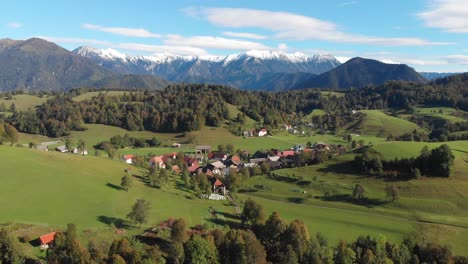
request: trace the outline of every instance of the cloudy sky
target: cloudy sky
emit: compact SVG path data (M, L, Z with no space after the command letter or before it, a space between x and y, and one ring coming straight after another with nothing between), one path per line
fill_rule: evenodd
M55 1L51 0L31 1L14 0L2 3L0 21L0 38L25 39L32 37L45 38L71 50L79 46L91 46L101 48L112 48L128 54L148 54L158 52L165 52L183 55L225 55L254 49L261 50L282 50L286 52L302 52L308 54L329 53L344 61L348 58L358 56L396 63L405 63L420 71L457 72L468 71L468 5L466 0L403 0L387 1L365 0L295 0L291 1L259 0L216 1L212 0L164 1L149 0L131 1L124 0L80 1Z

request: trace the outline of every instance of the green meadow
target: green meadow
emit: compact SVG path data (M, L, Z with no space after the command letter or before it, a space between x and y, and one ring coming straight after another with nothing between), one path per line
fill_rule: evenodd
M127 192L119 188L121 178L128 164L114 160L98 157L39 151L23 148L0 146L0 160L2 160L2 172L0 176L0 207L3 211L0 215L0 223L13 222L64 227L68 223L74 223L83 228L102 228L125 218L136 199L144 199L150 201L151 209L148 225L152 225L171 217L184 217L190 225L209 223L209 207L212 206L218 210L224 212L233 213L235 209L226 202L193 198L192 193L176 188L178 177L174 176L168 186L161 189L147 187L139 178L143 173L134 167L131 174L135 175L132 188Z
M354 133L363 135L367 135L381 137L385 138L391 134L395 136L400 135L411 132L416 129L418 130L422 129L416 124L406 120L388 115L378 110L362 110L358 112L362 112L367 116L363 119L358 121L352 122L348 124L343 128L346 133Z
M48 99L49 99L49 96L44 96L40 97L35 95L21 94L17 95L13 95L11 100L7 100L6 98L0 98L0 104L4 104L8 110L13 103L14 103L17 111L24 111L30 109L32 109L42 104Z

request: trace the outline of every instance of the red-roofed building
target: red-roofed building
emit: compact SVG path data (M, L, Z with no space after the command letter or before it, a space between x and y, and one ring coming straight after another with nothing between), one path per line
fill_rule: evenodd
M39 240L41 244L41 249L47 249L52 242L54 241L55 237L55 236L57 232L53 232L39 237Z
M293 156L295 155L295 151L291 150L287 150L280 152L280 156L283 157Z
M151 158L149 162L150 166L158 166L156 167L161 168L165 169L166 168L166 164L164 163L166 160L167 159L163 156L156 156L152 158Z
M216 193L225 195L226 188L224 184L218 179L216 179L213 184L213 193Z
M239 165L241 162L241 160L239 156L234 155L234 156L231 157L231 160L234 164Z
M124 161L129 164L132 164L133 162L133 158L134 160L135 156L131 154L126 154L128 155L123 155L122 160L123 161Z

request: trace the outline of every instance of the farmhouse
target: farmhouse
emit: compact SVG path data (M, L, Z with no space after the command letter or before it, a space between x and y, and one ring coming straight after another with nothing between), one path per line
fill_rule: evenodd
M214 179L215 179L213 183L213 193L221 194L225 195L226 191L226 187L225 186L219 179L213 178Z
M165 160L166 160L164 156L156 156L152 158L151 158L149 162L149 165L152 166L156 166L156 167L165 169L166 167Z
M48 248L51 243L53 243L55 236L57 232L53 232L39 237L40 245L41 250L44 250Z
M258 136L261 137L267 136L268 132L267 129L264 128L258 131Z
M179 143L173 143L171 146L171 147L176 148L180 148L181 146L181 144Z
M121 160L127 163L128 164L132 164L133 162L133 158L134 160L135 156L131 154L127 154L127 155L122 156Z

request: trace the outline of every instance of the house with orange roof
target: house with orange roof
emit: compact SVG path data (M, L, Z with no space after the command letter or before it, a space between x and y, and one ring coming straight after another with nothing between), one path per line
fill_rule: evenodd
M166 161L165 157L163 156L154 156L154 157L150 159L149 164L151 166L156 166L156 167L165 169L166 167L165 161Z
M51 232L53 233L46 234L39 237L39 240L41 244L40 246L42 250L47 249L51 243L53 243L55 236L57 232Z
M213 183L213 193L221 194L225 195L226 191L226 187L225 186L220 180L216 178L216 179Z

